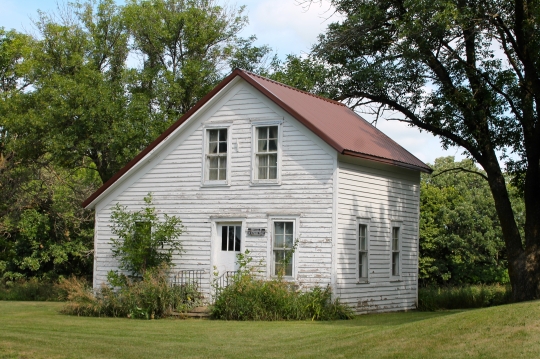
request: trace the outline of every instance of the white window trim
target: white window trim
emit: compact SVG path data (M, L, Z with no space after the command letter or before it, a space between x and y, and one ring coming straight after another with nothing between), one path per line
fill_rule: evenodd
M273 239L274 231L274 222L293 222L293 241L299 240L300 237L299 232L299 217L295 215L281 215L279 216L270 216L268 220L268 233L267 240L268 244L267 257L268 259L267 264L267 268L268 278L274 278L278 277L274 274L274 266L273 247L274 237ZM299 249L298 245L294 254L293 253L292 264L292 276L283 276L284 280L291 281L295 281L297 277L297 261Z
M356 264L355 268L356 276L357 283L369 283L370 273L370 242L371 237L370 228L370 218L357 218L356 225L356 235L355 239L356 257ZM359 225L366 225L366 267L367 265L366 273L366 277L360 277L360 274L358 270L359 264L360 250L359 245Z
M231 128L232 122L222 122L218 123L208 123L203 126L202 161L201 187L209 187L230 186L231 180L231 166L232 134ZM220 129L227 129L227 161L226 180L215 180L211 181L206 179L208 177L207 164L207 157L208 143L209 139L208 132L210 130L217 130Z
M390 272L390 278L395 281L397 280L401 280L402 276L403 250L403 225L402 221L391 221L390 230L389 252L390 252L389 262ZM392 271L392 265L393 251L392 247L393 233L393 228L395 227L399 228L398 244L399 256L398 271L398 275L394 275Z
M282 131L283 118L277 119L267 119L251 120L252 127L251 156L251 176L250 185L254 186L281 185L281 174L282 152L282 147L283 129ZM256 178L256 172L259 168L256 168L256 151L255 151L257 144L257 127L267 127L270 126L278 126L277 161L277 178L269 180L260 180Z

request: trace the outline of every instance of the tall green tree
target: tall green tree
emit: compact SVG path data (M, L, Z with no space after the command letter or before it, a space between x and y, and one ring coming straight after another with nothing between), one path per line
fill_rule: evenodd
M123 10L123 15L133 41L133 50L142 57L143 64L138 89L143 93L147 93L150 100L149 107L152 117L157 121L161 121L168 125L190 109L194 104L211 90L223 77L228 70L228 60L239 50L249 51L254 47L237 36L247 23L247 18L243 14L244 8L228 7L221 6L213 0L129 0Z
M504 283L508 281L506 250L501 229L488 183L479 175L486 175L483 171L478 170L472 160L468 159L455 163L453 157L442 157L436 159L432 167L434 171L433 175L423 174L421 179L420 212L420 237L419 276L422 284L451 285L486 283ZM524 208L522 199L512 185L508 184L509 191L519 227L523 229ZM463 170L457 173L453 170L458 168Z
M402 115L393 118L439 136L444 147L459 146L484 169L501 225L507 253L509 274L515 301L540 298L540 136L540 21L540 2L533 0L436 0L427 2L418 0L335 0L331 2L344 17L343 22L331 24L314 49L316 54L334 68L334 85L339 93L335 99L348 101L351 106L374 105L377 112L390 110ZM520 181L526 209L525 229L522 236L515 218L498 152L505 154L510 170Z

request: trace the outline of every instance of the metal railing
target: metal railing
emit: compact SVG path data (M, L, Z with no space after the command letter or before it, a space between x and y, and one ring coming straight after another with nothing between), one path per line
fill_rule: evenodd
M201 287L202 279L205 272L204 270L182 270L175 273L172 279L171 285L179 286L188 285L193 285L199 288Z
M222 290L228 286L233 282L235 275L238 271L226 271L220 276L214 279L213 285L214 291L214 297L216 297L219 293Z

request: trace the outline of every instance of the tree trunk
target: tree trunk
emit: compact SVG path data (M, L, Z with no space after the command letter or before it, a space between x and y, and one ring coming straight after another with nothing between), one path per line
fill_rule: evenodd
M538 191L525 191L525 200L527 204L532 206L527 208L527 222L532 221L534 224L529 223L530 227L525 232L525 243L523 243L514 215L506 186L506 182L494 153L487 163L482 164L488 175L488 181L493 196L503 235L507 251L509 277L512 287L512 294L513 300L517 302L536 299L540 298L540 249L538 232L533 229L538 227L539 218L534 219L530 217L532 207L539 208L540 204L540 199L535 197ZM527 181L531 184L529 175Z

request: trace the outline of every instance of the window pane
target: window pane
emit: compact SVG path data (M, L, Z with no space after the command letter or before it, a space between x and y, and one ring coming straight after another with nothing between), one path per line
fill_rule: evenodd
M226 153L227 151L227 142L219 142L219 153Z
M283 270L283 264L285 257L285 251L274 250L274 275L279 275Z
M226 180L226 169L220 169L219 172L219 180Z
M399 250L399 227L393 227L392 230L392 250Z
M258 163L259 167L267 167L268 165L268 156L266 155L262 155L258 156Z
M209 130L209 141L214 142L218 141L218 130Z
M225 156L220 156L219 159L219 168L222 169L226 169L227 165L227 157Z
M293 234L293 222L286 222L284 223L285 229L285 233L291 235Z
M260 152L267 152L267 140L258 140L258 147L257 151Z
M266 139L267 137L267 127L258 127L257 129L258 135L258 139Z
M358 273L360 278L363 277L364 277L364 272L363 268L364 266L364 262L363 253L359 253L359 262Z
M209 142L209 148L208 152L209 154L213 154L217 153L217 142Z
M215 156L210 157L209 155L209 168L218 168L218 164L219 158Z
M228 243L228 250L230 251L234 251L234 242L235 238L234 233L234 226L228 226L228 232L229 236Z
M285 222L275 222L275 234L282 235L285 233L285 228L284 230L285 224Z
M240 251L241 245L241 226L235 226L235 251Z
M284 235L282 234L276 234L274 237L274 248L284 248Z
M218 180L218 170L216 169L210 169L209 172L209 180Z
M367 226L365 225L360 224L359 227L359 250L366 250L367 248L367 236L366 238L367 232Z
M269 167L268 178L269 179L277 179L277 167Z
M271 155L268 155L268 165L273 167L277 167L277 155L275 154Z
M392 275L399 275L399 252L394 252L396 253L392 253Z
M273 126L268 128L269 130L269 134L268 138L277 139L278 135L278 128L277 126Z
M285 235L285 247L288 248L292 248L294 240L293 237L292 233L291 235Z
M269 147L268 145L269 151L277 151L277 139L273 139L275 140L269 140Z
M285 274L283 275L288 276L292 276L292 259L291 257L291 262L287 264L285 270Z
M222 245L221 247L222 251L226 251L227 249L227 239L228 237L227 226L222 226L222 235L221 233L222 239Z
M220 129L219 132L219 141L226 141L227 139L227 129Z
M258 170L258 179L267 179L267 167L260 167Z

